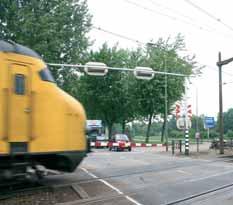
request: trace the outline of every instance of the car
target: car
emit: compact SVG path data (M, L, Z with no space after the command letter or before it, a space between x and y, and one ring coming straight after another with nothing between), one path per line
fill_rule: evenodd
M108 143L109 149L110 151L114 150L115 151L122 151L126 150L131 151L132 147L131 149L131 143L127 135L125 134L116 134L111 138L113 139L109 140L109 145Z

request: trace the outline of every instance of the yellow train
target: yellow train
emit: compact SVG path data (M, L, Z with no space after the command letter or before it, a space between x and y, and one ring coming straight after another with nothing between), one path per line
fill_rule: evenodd
M85 114L83 107L79 102L57 87L51 74L47 66L36 52L24 46L11 42L0 40L0 179L4 178L8 178L35 173L40 176L42 172L40 164L50 169L70 172L74 171L78 165L86 155Z

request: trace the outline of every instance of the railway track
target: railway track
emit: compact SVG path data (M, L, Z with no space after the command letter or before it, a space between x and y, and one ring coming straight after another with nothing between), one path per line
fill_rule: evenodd
M143 174L153 172L161 172L167 170L167 168L161 169L155 168L153 169L143 170L139 171L135 171L127 173L112 175L94 178L88 179L78 180L74 180L70 182L63 182L60 180L60 176L66 176L66 175L62 174L58 174L55 177L59 176L60 184L56 184L57 180L47 185L46 180L41 183L28 183L22 184L17 182L13 182L10 184L6 183L0 185L0 200L6 200L24 193L33 193L37 191L54 190L59 187L71 187L74 185L79 185L85 183L90 183L94 181L114 178L119 177L129 176L139 174ZM180 199L175 200L163 205L170 205L177 204L191 200L212 193L231 187L233 187L233 183L232 183L209 190ZM92 197L78 200L79 204L90 204L95 202L108 201L106 200L116 199L124 196L117 194L113 194L105 197L101 196L102 197ZM213 160L206 163L225 162L232 161L232 159L226 160L220 159L216 159L218 160ZM134 195L142 189L139 188L134 190L134 192L130 192L124 193L130 196ZM177 165L173 166L170 166L169 169L178 169L184 166L182 165ZM191 166L199 166L197 163ZM71 176L76 174L69 174L67 176ZM78 176L76 175L75 179Z
M199 194L194 194L180 199L173 201L170 202L163 205L172 205L179 204L181 203L190 201L190 200L198 198L206 195L220 191L228 188L233 187L233 183L232 183L230 184L229 184L217 187L213 189L207 190L203 192L197 193Z
M157 172L157 173L161 172L166 171L169 169L178 169L186 167L186 166L189 167L191 166L189 165L184 166L183 164L181 165L177 165L171 166L164 168L155 168L144 170L138 171L134 171L127 173L118 174L105 176L102 176L94 178L84 179L72 181L72 184L80 184L84 183L91 182L102 179L103 180L115 178L129 176L141 174L144 174L153 172ZM233 156L231 159L225 160L222 159L212 160L208 162L204 162L208 164L218 162L232 162L233 160ZM54 177L61 176L65 176L64 173L60 174L59 173L53 176L56 176ZM70 173L67 175L77 177L77 174L73 173ZM199 166L201 165L199 164L194 164L196 165L191 165L192 167Z
M34 183L24 182L20 181L22 182L14 182L2 183L0 187L0 200L5 200L19 195L20 194L33 192L41 190L49 189L51 187L44 185L43 185L39 183Z
M132 192L124 192L124 194L116 194L118 193L113 194L109 194L105 196L91 197L86 199L76 200L78 201L74 201L70 204L77 205L75 204L83 205L87 205L96 203L100 203L101 204L107 201L111 201L117 199L124 198L125 196L126 195L132 197L142 190L143 189L137 188L139 189L136 189ZM183 198L168 202L169 203L161 203L161 205L173 205L185 203L186 202L187 204L190 200L205 196L206 195L220 191L228 188L233 187L233 183L231 184L229 184L222 186L217 187L213 189L198 193L198 194L191 195ZM65 203L59 203L56 205L68 205Z

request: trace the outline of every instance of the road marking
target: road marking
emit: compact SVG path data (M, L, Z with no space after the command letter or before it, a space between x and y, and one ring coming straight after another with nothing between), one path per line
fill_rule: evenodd
M221 173L215 174L200 178L197 179L187 180L189 182L194 182L204 180L210 178L224 175L228 174L233 173L233 172L231 169L230 171L226 171Z
M189 174L189 173L182 170L177 170L177 172L184 174Z
M86 169L84 168L80 168L89 175L94 178L99 178L93 174Z
M142 204L138 202L129 196L125 195L125 198L137 205L142 205Z
M137 205L144 205L140 203L134 199L127 195L126 195L121 191L117 188L112 185L108 182L102 179L98 179L98 177L86 169L85 168L81 168L82 170L92 177L103 183L107 186L114 190L120 195L122 195L127 199L133 203Z
M106 181L102 179L99 179L99 181L100 181L114 190L119 194L123 194L123 192L122 192L117 188L113 186L109 183Z

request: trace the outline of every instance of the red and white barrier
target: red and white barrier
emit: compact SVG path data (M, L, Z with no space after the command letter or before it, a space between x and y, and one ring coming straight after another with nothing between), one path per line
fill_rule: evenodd
M166 145L164 144L159 144L143 143L131 143L131 146L134 147L162 147ZM103 147L107 147L109 146L109 142L95 141L97 142L90 142L90 146L93 147L99 148ZM117 143L113 143L113 146L119 146L119 143L115 142Z
M144 143L132 143L132 145L131 143L132 147L162 147L166 145L164 144L158 144Z
M95 142L90 142L90 146L93 147L99 148L102 147L107 147L109 142L103 141L97 141Z

